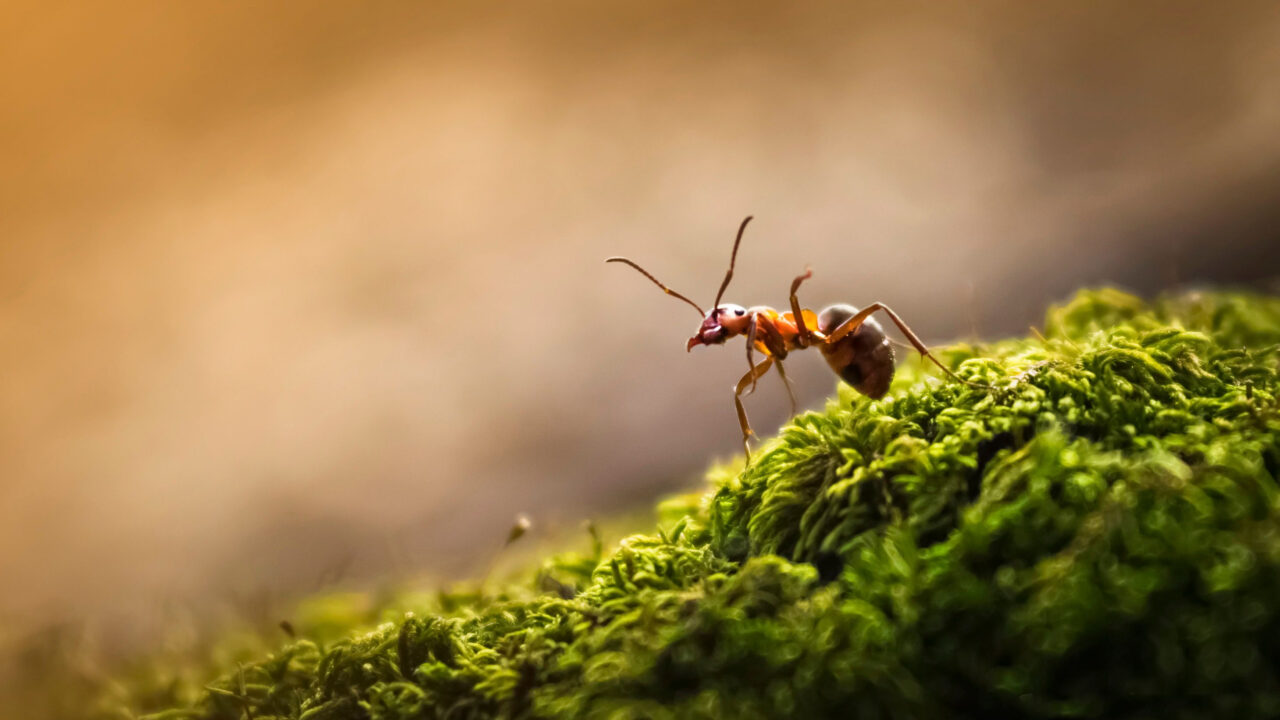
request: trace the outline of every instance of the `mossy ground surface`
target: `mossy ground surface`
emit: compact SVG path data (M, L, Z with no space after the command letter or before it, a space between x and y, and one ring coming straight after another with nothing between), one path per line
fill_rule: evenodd
M1182 295L1148 304L1117 291L1092 291L1049 313L1044 336L946 349L940 354L961 376L992 389L950 383L920 364L908 363L887 398L872 402L843 387L822 411L801 414L758 452L752 467L713 469L710 490L664 502L657 533L627 538L617 549L551 557L529 582L485 595L444 594L393 607L383 624L361 629L298 624L298 638L249 663L222 662L222 676L127 683L102 703L103 716L155 713L154 718L304 718L308 720L444 718L637 718L1274 717L1280 714L1280 393L1280 299L1219 292Z

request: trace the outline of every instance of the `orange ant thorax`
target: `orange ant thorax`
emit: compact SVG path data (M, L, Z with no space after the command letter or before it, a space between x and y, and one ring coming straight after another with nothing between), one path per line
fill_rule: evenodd
M800 330L791 312L779 313L776 309L766 306L756 306L748 308L732 304L723 304L707 313L697 333L689 339L686 348L688 352L697 345L716 345L741 335L754 335L754 346L764 354L782 359L791 351L808 346L802 339ZM815 329L816 316L812 311L804 310L808 327L813 335L821 336Z

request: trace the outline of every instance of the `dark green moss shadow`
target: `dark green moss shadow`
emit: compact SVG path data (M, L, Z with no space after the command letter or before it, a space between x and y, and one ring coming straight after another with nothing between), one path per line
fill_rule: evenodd
M1246 294L1208 293L1171 297L1149 304L1115 290L1088 291L1049 313L1043 336L948 349L942 354L957 373L990 389L947 382L910 363L888 397L873 403L843 387L821 412L805 413L786 426L745 473L728 466L712 470L712 490L667 501L657 535L628 537L615 551L551 557L529 583L492 595L443 596L412 614L333 642L298 639L259 661L231 669L205 689L187 690L185 707L141 706L122 690L108 716L151 711L159 718L353 718L1270 717L1280 713L1280 539L1276 479L1280 468L1279 299Z

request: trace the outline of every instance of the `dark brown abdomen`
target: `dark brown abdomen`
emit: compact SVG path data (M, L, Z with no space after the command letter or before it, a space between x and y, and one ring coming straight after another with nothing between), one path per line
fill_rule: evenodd
M835 343L820 346L824 356L832 370L851 386L868 397L878 399L886 394L893 378L895 369L895 358L892 346L878 322L872 318L867 318L856 330ZM848 305L834 305L824 309L818 316L818 329L824 334L830 334L846 320L857 313L857 309Z

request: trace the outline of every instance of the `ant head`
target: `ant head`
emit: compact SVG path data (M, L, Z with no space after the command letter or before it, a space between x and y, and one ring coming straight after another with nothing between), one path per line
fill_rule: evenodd
M732 304L724 304L712 309L706 314L697 333L688 341L687 351L698 345L709 345L722 344L728 339L746 331L750 321L750 316L747 310L741 306Z
M737 253L746 227L753 217L747 216L740 225L735 238L728 269L718 291L711 312L706 312L698 333L688 341L687 351L700 344L720 344L730 337L746 332L753 314L741 306L729 304L719 304L733 276ZM622 257L610 257L605 262L620 262L628 265L639 272L660 288L664 292L692 306L700 315L704 315L702 308L687 297L672 290L632 260Z

